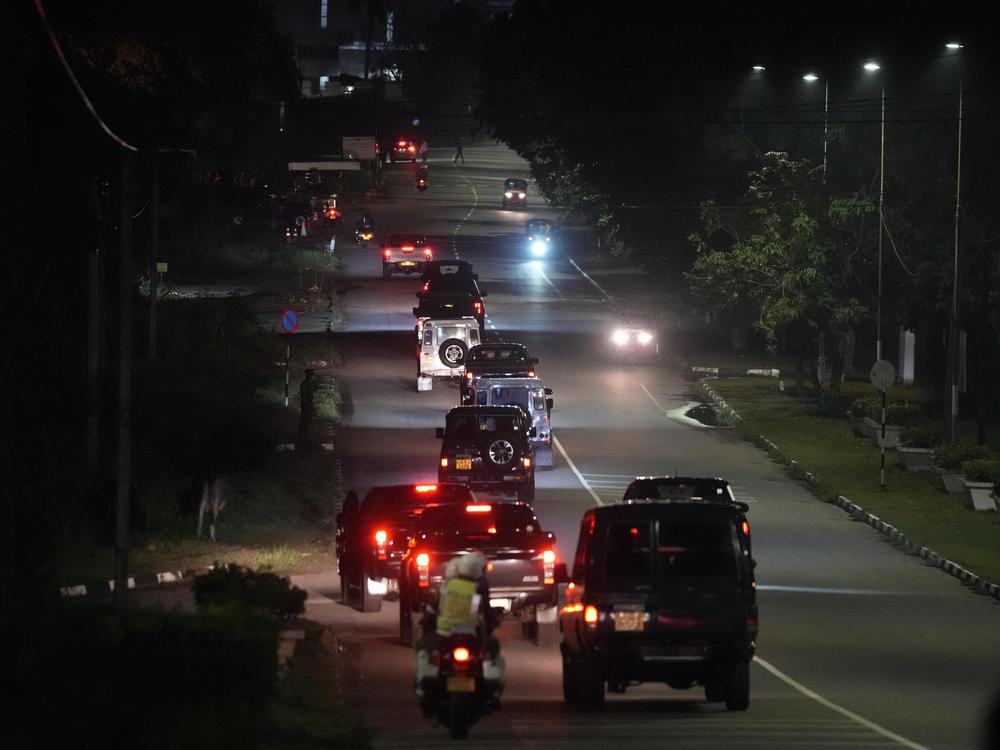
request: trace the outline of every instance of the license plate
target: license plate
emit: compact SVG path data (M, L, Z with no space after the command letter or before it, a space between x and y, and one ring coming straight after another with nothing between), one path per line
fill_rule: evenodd
M447 678L446 685L447 692L470 693L475 692L475 678L470 676L454 676Z
M403 267L415 267L416 263L417 262L411 261L404 261L399 264Z
M470 471L472 468L472 458L457 458L455 464L456 470L462 471L463 470Z
M642 631L644 628L645 612L615 612L613 614L615 631Z

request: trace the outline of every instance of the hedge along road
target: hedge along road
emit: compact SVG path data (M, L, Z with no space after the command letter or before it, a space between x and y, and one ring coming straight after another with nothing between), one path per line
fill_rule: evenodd
M725 476L749 505L760 589L761 633L749 712L736 715L702 701L703 693L649 685L610 698L604 712L582 716L562 706L558 649L539 649L521 638L516 623L505 624L502 635L509 670L503 709L472 728L474 740L487 746L605 747L612 742L642 747L843 747L978 748L977 733L990 696L1000 684L1000 610L988 599L970 595L952 579L904 555L835 508L817 501L763 454L730 431L703 429L670 419L666 413L689 401L689 385L665 368L649 365L626 366L601 357L613 316L596 291L561 256L538 263L523 254L523 222L551 213L538 206L532 184L528 212L499 209L501 178L523 174L524 165L501 147L466 147L466 166L453 171L450 152L431 150L431 190L419 196L413 188L411 165L390 166L391 202L371 207L381 232L421 231L448 252L456 223L464 222L455 242L462 259L474 262L489 293L486 302L491 321L505 338L524 342L540 360L539 371L555 392L555 433L576 471L557 450L554 470L539 473L536 509L544 525L557 533L560 558L570 559L582 510L619 497L630 476L679 472ZM417 285L415 278L380 280L378 252L337 244L352 290L344 297L348 318L336 337L345 362L338 370L354 406L341 438L347 485L363 490L373 485L434 479L438 447L433 431L458 396L453 386L438 382L432 393L416 393L412 308ZM412 693L413 655L397 641L397 605L387 601L380 614L362 614L337 603L337 583L331 574L296 579L310 588L309 615L335 626L345 644L354 695L380 747L438 746L445 734L420 716Z

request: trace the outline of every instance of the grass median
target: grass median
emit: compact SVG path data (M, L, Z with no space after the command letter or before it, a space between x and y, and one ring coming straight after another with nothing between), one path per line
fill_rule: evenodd
M909 472L898 466L895 451L886 451L886 491L879 487L880 452L868 439L856 436L846 418L826 415L819 410L814 400L797 398L780 391L776 381L768 378L724 378L712 382L712 386L744 420L738 428L750 438L762 435L777 445L785 458L796 461L802 469L811 472L819 482L816 492L823 500L842 495L899 529L914 541L931 549L993 583L1000 583L1000 521L996 513L978 513L968 510L963 497L944 493L937 488L934 475ZM890 391L890 399L900 397Z

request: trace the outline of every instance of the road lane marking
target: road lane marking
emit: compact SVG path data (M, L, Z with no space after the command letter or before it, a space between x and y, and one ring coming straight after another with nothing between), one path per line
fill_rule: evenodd
M474 183L467 177L463 174L459 173L472 190L474 198L473 205L468 212L458 223L453 231L452 244L452 249L456 259L460 258L457 248L457 236L463 224L471 217L478 206L479 200L479 195ZM457 165L453 164L454 169L458 172Z
M864 717L825 698L792 678L773 665L756 655L752 660L779 679L805 696L860 725L898 744L913 750L930 750L927 747L904 737Z
M665 413L666 410L647 388L644 384L640 383L640 386L646 394L661 411Z
M549 278L542 269L539 268L538 271L543 280L547 283L553 288L561 300L566 301L566 298L556 286Z
M592 285L601 293L605 300L609 300L610 302L611 297L598 283L579 267L575 261L571 258L569 258L570 264Z
M602 506L605 504L596 492L592 489L590 485L576 466L556 436L553 431L551 438L553 442L582 486L585 488L597 505Z
M798 593L846 595L913 596L917 595L926 596L921 592L891 591L847 588L825 587L817 587L769 584L761 584L757 586L757 591L772 591Z

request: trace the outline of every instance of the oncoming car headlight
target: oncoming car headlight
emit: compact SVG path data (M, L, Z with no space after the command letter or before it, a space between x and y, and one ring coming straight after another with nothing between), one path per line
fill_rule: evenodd
M612 336L612 340L615 344L620 345L628 343L629 339L629 335L627 331L622 329L618 329L614 331Z
M506 199L507 198L511 198L513 197L513 193L510 191L505 191L504 195Z
M519 192L518 195L519 199L523 199L526 197L526 193L522 192Z
M531 250L534 255L543 255L547 252L547 247L546 243L540 240L535 240L531 245Z
M638 335L638 342L643 345L647 345L651 342L653 338L652 334L647 331L641 331Z

